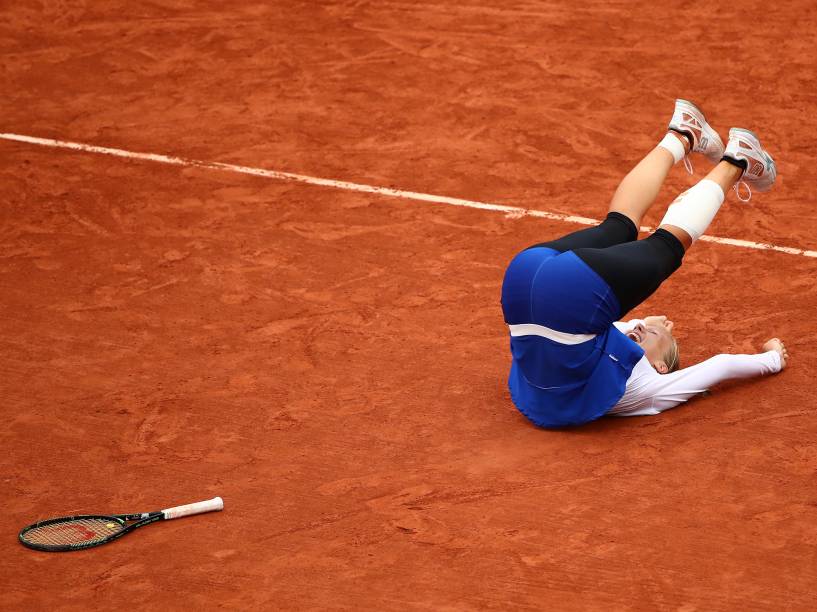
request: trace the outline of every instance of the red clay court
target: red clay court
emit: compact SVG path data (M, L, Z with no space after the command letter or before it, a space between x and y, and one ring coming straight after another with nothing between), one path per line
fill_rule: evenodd
M810 610L817 599L817 414L812 373L817 369L817 232L814 118L817 114L817 10L811 2L661 5L650 2L391 2L7 2L0 10L0 133L228 164L554 213L553 218L401 198L191 164L179 165L0 138L0 391L3 413L1 470L6 507L0 519L0 607L4 610L674 610ZM702 241L641 312L672 315L686 365L720 352L755 352L767 337L783 337L793 357L781 375L718 388L710 396L656 417L605 419L572 431L536 430L514 408L507 393L508 339L498 300L504 267L518 249L581 227L565 217L601 218L618 180L661 136L676 96L697 101L723 135L733 124L758 130L778 163L779 185L743 206L731 194L708 235L751 242L756 248ZM17 543L17 531L34 520L70 513L147 511L218 495L224 497L225 511L151 526L104 547L66 554L35 553ZM705 161L697 157L695 179L676 167L660 201L665 203L705 174Z

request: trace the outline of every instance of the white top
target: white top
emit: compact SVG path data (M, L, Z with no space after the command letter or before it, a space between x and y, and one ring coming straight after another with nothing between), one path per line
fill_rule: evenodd
M626 384L625 394L608 413L617 416L631 416L654 415L685 402L694 396L704 392L714 385L729 379L746 378L780 372L782 364L778 353L773 350L763 353L750 355L736 354L720 354L695 365L666 374L660 374L654 369L645 356L637 362ZM626 323L620 322L613 323L623 333L627 333L644 320L635 319Z

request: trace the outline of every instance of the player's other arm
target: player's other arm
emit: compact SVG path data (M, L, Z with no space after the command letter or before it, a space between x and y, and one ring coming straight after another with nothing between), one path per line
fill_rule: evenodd
M720 354L693 366L668 374L656 376L651 382L652 407L659 412L676 406L722 382L730 380L750 378L780 372L786 365L789 356L784 343L777 338L765 342L760 353L751 355L739 354Z

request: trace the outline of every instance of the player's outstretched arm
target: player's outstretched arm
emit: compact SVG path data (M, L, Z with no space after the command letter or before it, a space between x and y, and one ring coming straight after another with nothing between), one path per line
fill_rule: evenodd
M697 393L707 391L719 383L731 380L752 378L780 372L785 366L788 355L784 344L776 337L764 343L761 353L753 354L719 354L693 366L660 377L658 384L663 383L665 392L669 391L669 395L687 395L686 399Z
M610 412L621 416L647 414L655 414L682 404L693 397L707 391L719 383L730 380L751 378L780 372L785 366L789 356L784 343L776 337L763 344L762 351L756 354L719 354L692 366L667 374L650 376L639 383L637 395L631 405L615 409Z

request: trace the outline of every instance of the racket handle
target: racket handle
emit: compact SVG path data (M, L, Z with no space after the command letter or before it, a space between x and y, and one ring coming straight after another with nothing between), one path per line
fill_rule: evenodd
M216 497L209 500L178 506L163 510L162 511L165 519L173 519L187 516L197 514L214 511L219 511L223 509L223 501L221 497Z

